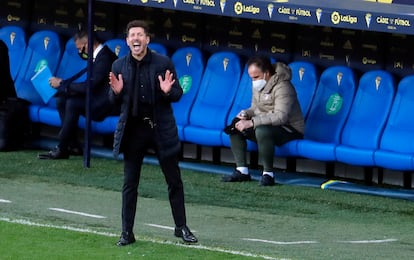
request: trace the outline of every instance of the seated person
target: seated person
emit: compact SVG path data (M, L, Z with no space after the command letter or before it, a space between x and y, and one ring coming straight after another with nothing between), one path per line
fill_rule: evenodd
M73 82L87 71L84 69L69 79L54 77L49 79L50 86L58 90L56 97L56 104L62 124L59 134L59 144L53 149L47 153L38 155L40 159L68 159L70 154L77 155L82 154L82 150L77 141L78 120L81 115L85 115L85 110L86 90L88 86L88 81L77 83ZM109 88L108 75L111 70L112 63L118 58L108 47L104 45L94 36L93 43L93 83L91 87L90 111L91 119L95 121L101 121L106 117L112 114L116 114L116 109L109 99ZM81 58L88 59L88 35L86 31L80 31L74 37L75 44Z
M274 146L280 146L291 140L303 138L304 128L304 120L295 89L291 83L291 70L285 63L277 62L273 68L269 58L261 56L256 56L249 59L247 64L248 68L248 73L252 80L252 85L253 89L251 107L241 111L233 121L232 126L227 127L226 131L230 136L231 149L235 159L236 167L232 175L223 177L223 182L239 182L251 180L246 160L247 145L246 140L248 139L257 143L259 156L262 160L263 172L260 182L261 186L269 186L274 185L273 161L274 159Z

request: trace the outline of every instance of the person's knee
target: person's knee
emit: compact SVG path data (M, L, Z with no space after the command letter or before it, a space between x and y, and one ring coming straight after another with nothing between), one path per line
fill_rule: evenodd
M258 143L262 141L266 141L265 142L269 140L270 137L271 139L271 130L266 126L257 126L255 129L255 135Z
M63 111L65 108L66 99L59 97L55 99L56 108L60 111Z

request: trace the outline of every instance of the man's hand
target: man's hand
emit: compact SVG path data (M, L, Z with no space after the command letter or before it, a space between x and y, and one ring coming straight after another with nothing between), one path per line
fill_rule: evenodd
M117 95L122 91L123 87L123 81L122 74L119 74L118 77L118 79L113 72L110 72L109 75L109 83L113 92Z
M62 79L57 77L53 77L49 78L49 83L51 87L55 88L55 89L59 87L62 81Z
M162 91L166 94L170 94L169 93L171 90L172 86L175 82L175 79L173 79L173 73L171 73L168 69L165 73L164 81L161 75L158 76L158 78L160 83L160 87Z
M249 128L253 127L254 125L252 120L245 120L243 119L239 121L235 124L236 129L240 131L241 132L246 129Z

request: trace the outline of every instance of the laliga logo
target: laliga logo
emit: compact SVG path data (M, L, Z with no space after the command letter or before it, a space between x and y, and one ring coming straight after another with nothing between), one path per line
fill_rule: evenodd
M333 24L339 24L341 19L340 18L340 14L337 12L333 12L331 15L331 20Z
M238 15L242 14L243 12L255 14L260 13L260 8L252 5L247 6L242 4L241 2L236 2L234 5L234 12Z
M334 25L338 24L341 22L352 24L356 23L358 22L358 18L356 16L346 15L341 15L339 12L335 11L331 14L331 20Z
M243 4L240 2L236 2L234 6L234 9L235 13L239 15L240 14L242 14L243 10Z

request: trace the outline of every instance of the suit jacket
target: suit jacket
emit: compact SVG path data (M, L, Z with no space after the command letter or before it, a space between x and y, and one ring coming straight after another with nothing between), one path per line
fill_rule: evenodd
M171 60L166 56L151 52L148 48L147 55L151 55L149 67L149 77L151 84L153 117L155 134L155 142L159 158L175 155L180 151L181 145L179 140L177 128L172 108L171 103L179 100L183 93L182 89L177 78L175 68ZM130 54L116 60L113 64L112 71L115 75L122 74L124 85L122 92L117 95L111 90L110 95L113 102L121 102L121 111L114 137L114 154L116 158L122 150L122 143L128 139L124 134L125 126L127 122L132 103L133 90L135 83L133 82L135 74L133 63L133 58ZM167 69L171 71L176 81L175 81L169 94L167 95L161 91L159 84L158 76L160 75L164 78L165 73Z

